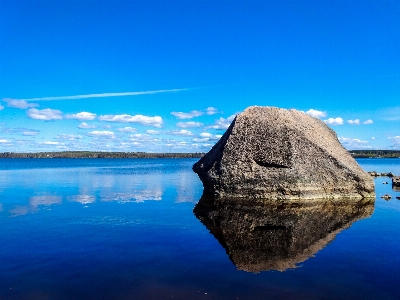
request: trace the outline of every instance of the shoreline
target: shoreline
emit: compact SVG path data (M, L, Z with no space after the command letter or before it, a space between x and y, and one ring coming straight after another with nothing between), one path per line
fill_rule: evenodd
M36 158L34 159L43 158L200 158L204 156L205 152L185 153L160 153L138 152L113 152L91 151L62 151L60 152L6 152L0 153L0 158ZM394 150L350 150L349 152L353 158L400 158L400 151Z

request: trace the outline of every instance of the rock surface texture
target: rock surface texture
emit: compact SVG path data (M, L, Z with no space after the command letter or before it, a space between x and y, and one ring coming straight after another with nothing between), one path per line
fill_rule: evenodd
M400 176L393 176L392 179L392 188L395 190L400 190Z
M207 154L194 164L193 169L199 176L203 183L205 194L211 194L217 197L225 197L259 199L304 199L327 198L354 198L375 197L373 178L363 170L340 143L334 131L321 121L297 110L289 110L270 107L248 107L244 112L238 115L222 137Z

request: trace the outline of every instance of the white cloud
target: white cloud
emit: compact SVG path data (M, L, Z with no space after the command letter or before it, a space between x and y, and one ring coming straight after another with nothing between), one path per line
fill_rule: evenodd
M214 135L210 133L206 132L204 132L200 134L200 137L202 138L194 138L192 141L196 143L202 143L207 142L213 140L217 140L221 138L223 136L219 134L218 135Z
M34 136L40 133L40 131L38 130L26 128L0 128L0 131L7 133L15 134L20 134L24 136Z
M146 132L149 134L155 135L160 134L160 132L155 130L147 130Z
M4 106L0 105L0 111L4 109Z
M0 143L8 143L11 142L5 139L0 139Z
M47 120L59 120L63 119L61 111L52 109L44 109L40 110L33 108L32 108L27 111L27 113L28 117L33 119L49 121Z
M77 126L79 127L77 128L84 129L91 129L96 128L96 126L88 124L89 123L83 122Z
M225 130L228 129L229 126L236 116L237 115L232 115L227 118L226 119L221 117L217 120L216 120L214 124L210 126L208 126L208 128L219 129Z
M131 138L142 138L147 137L148 139L149 135L145 134L138 134L140 133L131 135Z
M93 131L88 133L89 136L103 137L110 138L114 138L114 133L110 131Z
M204 114L204 112L195 110L193 110L188 113L180 112L172 112L170 113L180 119L189 119L200 116Z
M384 120L392 121L396 121L400 120L400 106L396 106L398 107L388 107L384 109L378 110L378 114L381 115Z
M343 123L343 119L339 117L335 118L329 118L326 120L323 121L327 124L334 125L342 125Z
M59 143L60 142L48 141L44 141L46 142L41 142L38 144L45 145L58 145Z
M192 141L196 143L200 143L207 142L211 139L209 138L194 138Z
M211 138L213 135L210 133L204 132L200 134L201 137L206 138Z
M371 140L375 140L376 138L375 137L371 137Z
M322 111L311 109L310 109L305 113L313 117L318 118L326 117L327 115L327 113Z
M213 107L208 107L206 110L206 114L209 115L213 115L218 113L219 112L218 109L217 109Z
M41 132L37 130L26 130L22 132L22 135L27 136L35 136Z
M89 120L94 120L96 118L96 114L95 114L88 112L79 112L81 113L74 114L70 114L66 115L66 118L69 119L75 119L80 121Z
M183 130L177 131L172 131L171 133L175 135L191 136L194 134L190 131L182 129Z
M59 134L57 137L57 139L70 140L68 141L80 139L83 137L81 135L69 134Z
M28 103L27 101L23 100L19 100L7 98L2 100L5 102L6 102L8 107L18 108L21 109L25 109L34 107L39 106L38 104L34 103Z
M389 137L387 138L393 142L392 147L400 147L400 136L396 136L392 137Z
M364 141L356 138L353 138L339 137L339 140L345 148L353 150L365 148L371 148L371 146L367 145L368 143L368 141Z
M175 125L180 128L185 128L200 127L204 125L203 123L197 122L180 122Z
M5 102L5 100L30 101L42 101L65 100L72 100L92 98L118 97L119 96L132 96L145 95L162 93L177 92L189 90L185 88L184 89L180 89L158 90L149 91L131 92L126 92L110 93L90 94L80 95L66 96L44 97L37 98L21 99L20 100L14 99L3 99Z
M368 125L369 124L373 124L373 120L371 119L365 121L362 123Z
M130 132L128 133L136 132L137 130L137 129L130 127L126 127L122 128L118 128L117 130L121 132Z
M113 122L130 123L137 123L150 126L159 127L163 124L163 120L160 116L148 117L150 116L137 115L133 116L125 114L121 114L123 115L102 115L97 118L101 121Z
M358 119L354 119L356 120L348 120L347 122L352 125L359 125L360 124L360 120Z
M134 144L138 142L143 143L153 143L151 144L157 143L161 141L161 139L159 139L152 137L148 134L141 134L137 133L139 134L134 134L130 136L130 141L136 142Z

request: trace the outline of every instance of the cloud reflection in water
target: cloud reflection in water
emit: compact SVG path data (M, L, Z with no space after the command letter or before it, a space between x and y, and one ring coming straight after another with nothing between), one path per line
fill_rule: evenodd
M76 195L72 196L68 196L67 198L69 201L76 202L80 203L84 205L93 203L97 200L96 199L94 196L88 195Z
M154 200L158 201L162 200L162 193L161 191L149 190L144 190L134 193L109 193L102 196L101 197L101 201L107 202L112 201L116 201L120 203L133 202L143 202L149 200Z

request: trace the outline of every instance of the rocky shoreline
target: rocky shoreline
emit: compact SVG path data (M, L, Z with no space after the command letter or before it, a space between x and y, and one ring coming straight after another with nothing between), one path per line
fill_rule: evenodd
M375 171L371 171L367 173L371 175L370 176L375 178L380 177L388 177L392 179L392 189L395 191L400 191L400 176L397 176L392 173L392 172L387 173L381 172L383 173L379 173ZM384 194L386 195L381 196L381 198L388 201L389 200L393 197L392 196L388 194ZM400 197L397 196L396 199L400 200ZM388 182L383 182L383 184L388 184Z
M371 175L371 176L376 178L377 177L388 177L392 179L392 188L399 188L400 190L400 176L397 176L392 173L393 172L385 173L379 173L375 171L371 171L367 173ZM387 184L387 182L384 182L384 184Z

